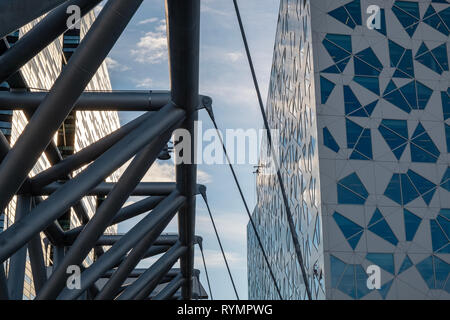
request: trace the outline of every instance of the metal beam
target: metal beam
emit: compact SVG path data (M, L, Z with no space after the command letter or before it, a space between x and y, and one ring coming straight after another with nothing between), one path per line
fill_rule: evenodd
M9 300L9 293L7 284L7 280L5 274L4 265L2 264L0 264L0 300Z
M63 159L60 153L53 140L52 140L45 150L45 154L47 158L51 165L54 165ZM26 90L27 86L23 77L20 73L15 73L11 78L7 80L11 87L17 88L21 88L16 92L23 92ZM73 207L77 216L82 223L86 223L89 219L87 212L82 203L78 203ZM24 113L28 121L32 118L34 112L32 111L25 110ZM30 186L28 178L27 178L20 189L25 189ZM66 180L71 178L69 174L61 178ZM10 79L14 77L14 80Z
M43 231L49 241L54 245L60 245L63 243L64 237L64 232L60 225L58 221L55 220L49 224ZM40 197L34 197L34 207L35 207L45 200Z
M166 182L140 182L130 195L135 196L164 196L170 194L176 187L176 183ZM106 196L112 191L116 184L117 183L106 182L102 182L86 192L85 195L100 196ZM33 196L44 195L50 195L56 192L65 186L68 182L54 182L40 189L32 188L31 192Z
M141 182L133 191L131 195L134 196L152 196L154 197L165 196L171 193L177 187L176 183L172 182ZM55 182L40 188L35 187L32 183L32 189L26 190L35 196L42 195L50 195L56 192L65 186L68 182ZM85 195L89 196L107 196L111 191L114 187L115 183L107 182L101 182L96 186L89 190L85 192ZM196 195L200 194L200 189L205 185L197 184L194 189L194 194Z
M149 247L155 244L155 241L158 240L158 235L163 231L164 227L160 228L156 228L147 234L132 250L127 256L125 260L121 263L119 267L110 279L105 285L96 298L98 300L108 300L114 298L123 282L125 281L129 274L144 257ZM178 236L173 236L174 240L178 240Z
M11 254L17 250L30 239L32 235L44 229L73 205L78 202L85 193L97 185L118 168L126 162L129 158L153 139L158 139L165 128L171 127L177 124L180 120L184 118L184 112L180 109L176 108L172 105L167 105L142 124L131 133L121 140L102 155L87 168L73 179L67 182L47 199L34 209L32 214L21 220L18 224L14 224L9 228L0 234L0 262L6 260Z
M200 0L166 0L171 92L82 92L85 88L143 0L109 0L49 92L28 93L24 92L0 92L0 110L22 110L30 121L11 149L0 140L0 210L4 209L15 194L21 199L49 195L46 200L39 203L28 216L20 217L22 206L18 206L17 221L0 235L0 263L13 256L23 268L11 268L10 280L19 284L13 270L24 272L25 263L18 259L28 244L38 299L105 299L120 298L147 299L173 296L181 285L181 298L187 299L195 298L196 283L194 265L194 243L201 243L201 238L195 236L195 198L202 186L197 184L196 147L196 134L194 122L198 119L199 106L206 104L198 94L199 64ZM52 140L54 134L71 110L120 110L151 111L64 161ZM18 69L67 29L65 8L69 5L82 6L82 15L93 8L100 0L67 0L18 41L17 48L6 46L7 52L0 56L0 81L10 75L7 81L27 88ZM172 131L180 126L191 134L190 150L183 150L184 155L191 153L187 163L176 164L176 183L139 183L170 137ZM48 280L39 232L44 232L54 243L57 252L51 274ZM143 213L152 210L125 235L103 235L107 227ZM72 206L84 225L65 233L54 222ZM162 257L129 286L121 286L141 260L162 253ZM68 265L80 265L82 271L81 289L72 291L65 286ZM91 195L108 196L98 204L96 213L91 219L80 202L82 198ZM28 175L44 151L53 167L29 180ZM104 243L112 246L87 268L81 264L92 249L99 249ZM134 156L132 161L117 183L107 183L103 180ZM160 235L178 212L179 235ZM150 195L155 196L127 207L121 208L130 195ZM113 271L101 292L94 283L109 271ZM89 165L72 179L71 172L85 165ZM170 268L180 258L180 269L175 273ZM151 294L160 283L169 283L163 289ZM0 273L0 297L10 295L1 293L3 285ZM181 142L182 137L173 143ZM23 291L23 274L21 286Z
M129 275L130 278L137 278L147 271L149 269L147 268L135 268ZM165 276L165 278L171 279L169 281L175 277L179 274L180 274L180 269L178 268L173 268L167 272ZM113 269L105 272L102 276L103 277L110 277L115 271L115 269ZM194 272L194 276L198 277L200 275L200 271L198 269L194 269L193 274ZM169 250L175 243L168 247Z
M192 299L192 272L194 264L194 250L193 239L195 231L195 194L197 174L197 167L195 163L196 147L196 135L194 122L199 118L196 110L199 88L199 49L200 27L200 0L183 1L173 0L166 0L166 18L168 29L169 57L172 100L176 105L181 106L186 110L186 120L181 127L189 131L191 138L191 158L189 164L183 163L176 166L177 186L181 194L187 197L186 204L181 208L178 217L179 232L181 244L187 248L187 252L181 259L180 264L183 277L187 280L182 288L182 295L184 299Z
M52 166L59 163L63 159L61 154L58 148L53 140L52 140L46 148L44 152L48 160ZM74 211L78 218L82 223L87 223L89 216L83 202L80 201L73 206ZM28 121L33 117L34 111L25 110L24 113ZM28 177L24 183L21 188L25 187L31 188L31 181ZM64 176L60 177L65 180L69 180L73 177L69 173ZM28 192L29 194L29 189Z
M67 300L75 299L96 281L103 274L110 269L133 247L149 232L163 223L167 221L168 217L173 217L179 208L185 201L185 197L179 195L178 191L175 191L161 202L156 208L137 224L88 268L81 274L82 281L80 290L69 290L66 287L58 297L58 299Z
M44 261L43 248L40 233L33 236L28 244L28 250L32 272L33 278L33 282L36 294L40 291L44 284L47 279L46 267ZM33 201L32 205L35 206L37 202Z
M63 159L60 153L53 140L52 140L46 148L44 152L47 158L51 165L54 165ZM20 73L15 73L8 81L8 82L15 92L23 92L27 89L27 85L23 77ZM90 219L87 212L82 203L78 203L73 207L78 219L84 223ZM28 121L33 117L34 111L25 110L24 113ZM21 187L22 189L30 186L28 178L27 178ZM63 177L66 180L71 178L69 174Z
M112 224L116 224L134 217L149 211L155 208L165 197L159 196L153 196L144 199L132 204L122 208L113 219Z
M158 243L159 239L157 239L152 247L150 247L147 251L144 256L144 259L147 258L155 256L166 252L173 244L169 245L164 245L166 244L161 245ZM113 268L117 268L126 258L126 256L123 256L113 267Z
M8 83L10 86L12 92L25 92L29 89L24 78L20 73L16 73L8 79ZM60 153L53 140L52 140L45 150L45 154L52 165L60 161L62 157ZM28 121L31 119L34 113L33 111L25 110L24 113Z
M145 121L149 119L154 114L147 112L113 132L90 145L79 151L76 154L69 156L55 164L51 167L39 173L31 179L32 185L35 188L40 188L54 181L61 179L66 179L67 175L83 166L88 164L96 159L128 134L130 133Z
M10 149L9 143L8 142L2 131L0 131L0 161L4 160L3 159L9 151Z
M5 274L4 265L0 263L0 300L9 300L9 293L7 284L7 280ZM9 144L7 140L2 131L0 131L0 162L9 151ZM1 211L0 214L2 213Z
M158 111L170 101L170 91L165 91L151 90L149 91L135 91L89 92L84 92L79 98L73 107L73 111ZM44 101L48 94L47 92L16 92L0 91L0 110L25 110L34 111ZM10 50L17 47L16 43ZM0 64L1 62L3 56L0 56Z
M0 16L0 39L42 15L51 10L67 0L42 0L38 1L34 0L4 0L0 2L0 12L3 12Z
M33 278L34 287L36 293L39 293L47 279L46 270L42 248L41 238L39 234L35 234L32 238L28 244L28 249Z
M55 144L53 139L46 148L44 152L47 159L52 166L60 162L63 158ZM62 234L62 230L59 225L57 221L56 221L51 225L44 231L53 244L58 244ZM87 211L82 202L79 202L73 206L73 208L78 218L82 223L86 223L89 219ZM22 193L30 193L31 185L29 178L27 178L21 187ZM28 121L33 117L34 111L28 110L24 110L24 114ZM21 75L17 77L22 86L26 87L25 81ZM70 173L60 178L67 180L71 179ZM40 197L33 198L39 203L43 201ZM22 89L16 92L24 92Z
M99 237L94 246L112 246L123 238L127 234L106 234ZM165 235L161 235L155 240L154 245L174 245L179 238L178 235ZM75 242L77 234L70 234L70 236L66 237L64 241L64 246L71 246ZM194 244L197 244L202 238L198 236L194 236Z
M154 245L153 246L149 248L146 252L143 257L143 259L147 259L147 258L151 257L164 253L171 248L167 245ZM155 244L157 242L153 243Z
M100 13L69 62L63 69L61 74L54 84L51 91L39 107L13 147L0 164L0 189L2 193L0 197L0 210L4 209L23 182L43 151L52 139L54 134L71 111L73 106L113 46L140 5L143 0L109 0Z
M49 14L21 38L8 50L0 56L0 83L6 80L9 76L18 71L24 65L41 51L45 48L68 29L67 22L69 16L67 13L67 7L74 5L78 6L82 17L95 7L101 0L70 0L60 5L49 13ZM8 16L14 17L13 12L8 12ZM23 0L14 2L23 2Z
M129 273L134 269L144 256L147 251L154 243L158 237L172 219L172 217L168 217L166 221L149 232L135 245L131 251L122 262L106 284L95 299L98 300L109 300L114 298L118 290L122 284L127 278Z
M183 285L186 280L187 279L184 279L181 273L180 273L162 290L152 299L155 300L166 300L168 299L175 294L178 289Z
M116 215L113 220L110 224L110 226L121 222L154 209L165 197L159 196L155 196L153 197L149 197L127 206L122 208ZM65 243L73 243L78 235L83 230L84 226L80 226L67 231L64 236Z
M28 246L24 245L12 256L9 263L8 280L9 297L13 300L22 300L23 296L23 292L25 271L26 258L27 252L27 247ZM15 218L15 222L19 221L24 218L28 215L31 209L32 198L29 196L18 196L17 200Z
M158 284L160 280L172 266L188 249L178 242L168 251L143 274L121 293L117 298L117 300L122 300L143 299L149 295Z
M154 140L135 157L106 198L99 207L94 215L84 228L68 251L62 263L54 271L40 292L41 299L51 299L55 298L61 290L68 275L66 271L70 265L77 265L81 264L105 229L109 226L117 212L118 212L156 159L161 150L170 138L172 131L171 127L160 139Z

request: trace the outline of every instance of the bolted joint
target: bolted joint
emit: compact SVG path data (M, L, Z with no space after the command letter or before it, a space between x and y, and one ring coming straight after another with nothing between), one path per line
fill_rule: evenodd
M200 105L199 109L203 109L204 108L208 113L213 120L214 118L214 116L212 106L213 101L211 97L202 95L200 97L200 101L199 105Z

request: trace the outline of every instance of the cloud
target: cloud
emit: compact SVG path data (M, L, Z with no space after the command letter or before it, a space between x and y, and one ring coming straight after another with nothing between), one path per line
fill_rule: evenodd
M152 166L147 172L142 180L142 182L173 182L176 180L175 177L175 169L174 165L166 163L155 162Z
M209 0L204 0L203 2L202 0L201 12L204 13L212 14L222 16L231 16L230 12L223 10L217 9L217 2Z
M243 54L239 52L228 52L230 53L226 53L225 55L228 61L235 62L243 58Z
M142 78L144 79L134 80L135 84L136 82L136 87L141 88L146 88L148 89L152 87L154 82L153 83L153 79L149 78Z
M218 215L213 211L214 219L215 223L218 230L219 236L224 240L236 242L241 242L246 240L247 234L247 226L248 220L244 213L226 213ZM214 230L211 223L209 215L197 215L196 228L198 230L197 233L204 235L215 235Z
M166 27L165 20L160 20L158 25L154 27L153 31L148 32L142 37L136 45L137 49L131 49L131 55L135 57L135 61L141 63L145 63L156 64L161 62L167 59L167 44Z
M142 182L173 182L176 180L175 173L175 167L173 163L161 162L155 162L150 169L146 174L142 180ZM197 175L198 183L206 184L212 182L212 177L207 173L201 170L198 170Z
M138 24L138 25L142 25L152 23L158 21L158 18L154 17L152 18L151 18L139 21Z
M221 251L217 250L204 250L205 260L207 268L225 268L225 263ZM236 269L246 268L246 261L245 257L241 254L233 252L225 251L225 255L232 271ZM199 267L203 265L201 254L199 250L195 250L195 266Z
M200 170L197 170L197 178L199 183L203 184L212 183L213 180L211 175L210 175L204 171Z
M256 112L258 104L257 98L254 87L252 87L251 79L248 81L239 80L237 79L234 85L225 82L217 83L203 83L202 88L202 94L210 96L215 100L220 101L226 101L237 108L241 109L243 105L247 109L254 108Z
M108 56L105 60L109 70L112 71L119 71L121 72L126 71L131 69L129 67L119 63L119 62L109 57Z

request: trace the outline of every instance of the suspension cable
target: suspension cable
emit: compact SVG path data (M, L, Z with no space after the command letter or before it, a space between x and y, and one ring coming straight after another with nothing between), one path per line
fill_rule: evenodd
M260 109L263 119L265 128L267 132L268 146L277 170L277 177L282 195L290 231L292 238L298 262L300 266L304 283L308 298L310 301L312 297L307 278L298 236L295 230L295 226L289 204L281 173L273 146L271 133L260 91L258 82L251 55L247 40L238 5L237 0L233 0L233 2L237 18L249 65L258 99Z
M241 198L243 202L253 230L256 236L258 244L260 248L272 279L280 300L283 300L281 293L274 274L270 264L259 234L250 211L246 200L236 174L234 168L230 159L220 132L211 108L205 108L214 126L220 141L230 169L232 173L234 180L240 194Z
M239 297L233 277L225 254L219 234L217 230L215 222L212 214L210 208L208 201L207 202L206 192L202 192L202 197L206 205L214 230L217 240L219 244L222 255L229 275L230 280L236 296L237 300L240 300Z
M209 291L211 300L214 300L212 293L208 271L206 265L203 249L203 245L201 244L199 244L199 246L201 253L204 268L207 281Z

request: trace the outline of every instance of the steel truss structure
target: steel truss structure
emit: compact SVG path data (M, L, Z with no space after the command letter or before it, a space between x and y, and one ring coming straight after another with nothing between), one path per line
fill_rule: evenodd
M200 0L166 0L166 9L171 87L171 91L123 92L84 92L87 85L141 4L143 0L109 0L68 62L49 92L30 92L21 85L19 69L43 49L67 30L67 6L78 5L83 16L98 4L100 0L49 0L45 1L25 0L4 0L0 22L0 38L49 11L40 22L0 56L0 82L7 81L13 89L0 93L0 110L23 110L30 121L13 147L0 133L0 210L4 210L13 197L17 197L15 223L0 234L0 263L9 259L10 266L8 274L0 267L0 299L22 299L26 254L28 249L37 300L56 299L187 299L206 298L198 279L198 270L194 270L194 246L201 243L201 238L195 235L196 195L206 190L197 183L197 170L194 160L194 142L191 147L192 161L176 165L176 183L142 183L142 178L170 139L174 130L180 128L187 130L195 138L194 124L198 110L211 102L210 98L199 95L199 48ZM82 150L63 159L51 138L73 110L146 111L143 115ZM110 226L149 211L148 214L127 233L120 235L106 235L105 230ZM79 227L64 231L57 220L72 207L83 224ZM91 195L104 197L91 219L80 203L82 198ZM55 257L50 272L44 263L40 232L45 234L45 242L53 247ZM66 287L69 266L82 267L80 288ZM44 151L53 166L31 178L29 173ZM130 164L116 183L105 183L105 179L130 159ZM136 269L141 259L164 253L161 257L147 269ZM177 215L179 231L177 235L162 235L163 230ZM147 197L129 206L123 207L128 198L134 195ZM84 268L82 262L95 249L95 261ZM75 177L72 172L85 166ZM178 260L180 268L172 269ZM111 246L106 252L102 246Z

